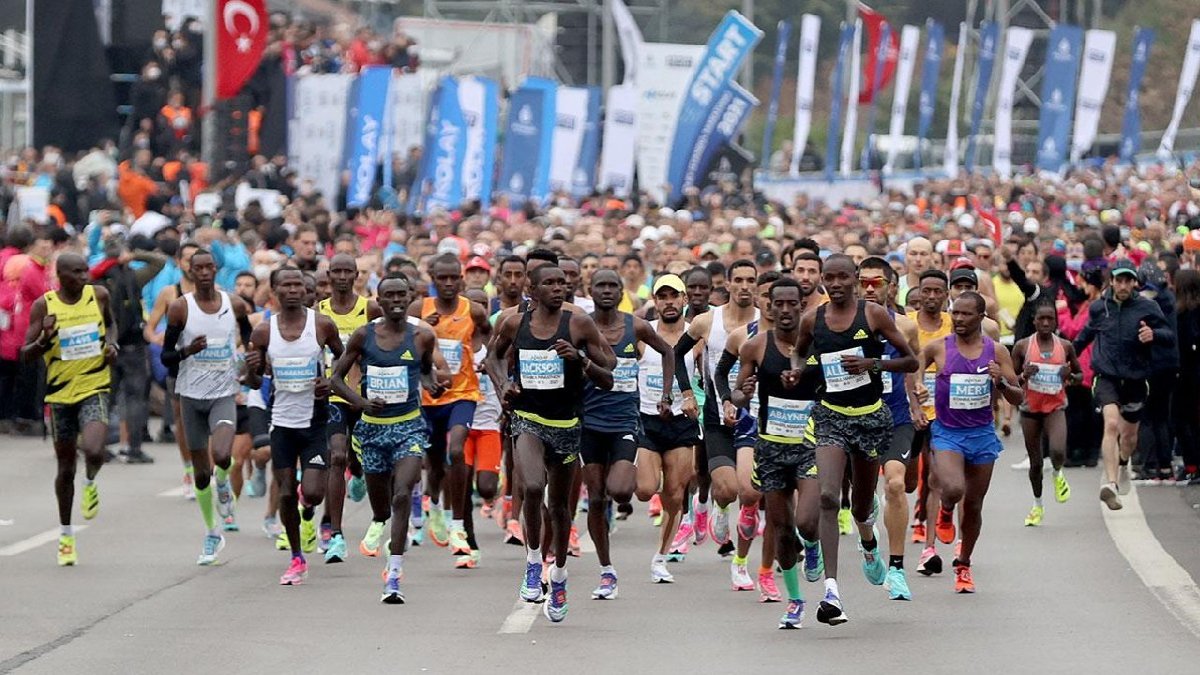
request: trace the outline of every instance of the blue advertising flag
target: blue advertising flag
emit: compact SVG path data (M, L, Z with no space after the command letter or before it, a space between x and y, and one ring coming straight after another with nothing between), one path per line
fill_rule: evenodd
M541 78L529 78L510 96L499 189L508 195L512 208L519 208L529 199L540 205L549 192L549 171L552 135L555 122L555 83Z
M944 28L941 23L930 19L927 23L927 43L922 70L918 108L919 112L917 140L917 150L914 156L915 167L920 170L922 157L921 149L924 141L928 136L934 117L937 99L937 84L944 51Z
M777 36L772 85L764 130L762 150L760 156L760 165L768 162L773 149L773 137L778 115L778 108L791 29L791 22L782 19L777 26Z
M670 190L667 201L674 203L680 199L683 189L694 184L685 182L685 174L702 129L718 102L718 98L733 80L741 66L762 36L762 32L738 12L730 10L712 34L696 68L682 100L668 164L667 180ZM700 169L696 169L692 175L697 175Z
M1155 30L1139 27L1135 31L1131 66L1122 129L1122 134L1119 155L1121 161L1131 161L1140 149L1141 120L1140 115L1140 87L1145 74L1150 52L1155 40Z
M572 177L572 195L578 199L584 198L594 190L597 182L596 178L601 149L602 123L601 115L603 96L601 88L593 86L588 88L587 114L584 129L584 133L577 166Z
M697 185L704 184L704 173L712 163L714 159L727 145L736 140L737 135L742 131L752 112L759 102L752 94L736 83L732 83L726 92L722 94L723 105L719 105L719 111L715 118L715 123L704 141L696 172L692 177Z
M1042 103L1039 124L1039 134L1036 166L1040 171L1059 172L1067 162L1068 145L1076 94L1077 80L1084 34L1081 28L1060 23L1052 29L1048 38L1046 62L1041 92Z
M843 84L845 64L848 57L850 48L855 32L855 25L843 22L841 26L838 51L832 78L832 99L831 112L827 129L827 144L824 165L825 176L828 181L833 182L836 163L840 145L840 139L842 108L844 103Z
M450 76L445 76L438 84L426 129L424 152L419 184L420 188L421 212L428 212L435 209L454 209L460 207L463 197L461 168L465 161L467 138L466 122L459 100L458 81Z
M498 83L494 80L487 78L480 78L485 88L484 127L483 128L483 170L481 176L481 192L480 196L482 208L486 210L490 206L491 202L496 162L497 141L499 136L499 105L500 91Z
M980 131L983 114L1000 39L999 25L991 21L981 24L979 56L975 94L971 109L970 126L964 166L968 174L973 171L977 150L977 137Z
M350 181L347 194L347 207L358 208L366 205L372 196L379 153L379 145L383 132L383 119L385 114L391 73L390 67L365 67L357 78L355 103L350 112L351 122L350 151L347 156L347 168L350 174Z
M864 171L870 171L873 152L877 107L876 103L881 97L877 91L872 98L869 105L866 130L867 134L866 142L860 156L860 168ZM871 82L882 83L884 66L888 61L888 52L891 47L891 25L885 21L881 27L881 37L876 57L874 78Z

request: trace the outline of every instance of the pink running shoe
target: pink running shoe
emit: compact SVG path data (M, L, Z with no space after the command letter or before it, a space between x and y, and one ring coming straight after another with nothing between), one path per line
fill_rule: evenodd
M758 578L758 584L760 592L760 597L759 601L762 603L781 602L782 596L776 584L773 572L769 571L764 572L760 571Z
M662 511L661 497L656 493L651 498L648 503L648 516L652 518L661 515Z
M305 580L307 575L307 563L302 557L293 557L287 570L280 578L280 584L287 586L301 585Z
M696 546L701 544L708 538L709 516L708 511L700 512L693 510L695 523L693 529L693 542Z
M759 520L759 513L756 506L743 506L740 511L737 527L738 534L742 539L749 540L753 540L758 532Z
M673 554L679 554L686 555L689 548L689 543L694 533L692 524L687 522L682 522L676 533L669 550Z

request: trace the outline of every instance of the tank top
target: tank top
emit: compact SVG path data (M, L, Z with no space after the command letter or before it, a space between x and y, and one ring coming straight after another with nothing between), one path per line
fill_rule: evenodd
M243 385L242 389L246 402L245 406L265 410L267 407L266 401L270 399L271 385L271 379L268 371L263 373L261 386L256 389L252 389L247 386ZM269 321L272 314L270 309L263 309L263 316L262 320Z
M360 387L361 395L368 400L379 398L387 404L380 412L372 417L382 421L392 422L405 421L417 418L420 414L420 361L417 356L413 327L405 323L403 336L399 345L395 349L384 350L379 346L376 336L378 322L371 322L366 325L365 337L360 364L364 373Z
M553 344L560 339L570 342L570 311L563 309L556 332L546 340L532 335L531 326L532 311L523 311L513 345L516 355L516 381L520 389L513 406L514 412L520 416L548 426L571 427L577 423L582 396L583 377L581 362L562 359L553 348Z
M471 427L471 431L500 431L499 421L501 414L501 405L499 401L498 394L489 376L484 372L483 367L487 354L487 345L481 345L478 351L474 352L474 361L477 372L481 400L477 403Z
M288 342L281 334L279 328L279 314L270 317L270 335L267 353L272 372L273 395L271 405L271 425L285 428L302 429L325 424L326 406L315 406L314 380L321 372L322 350L317 339L316 326L316 311L306 308L305 325L298 339Z
M940 323L938 328L932 331L927 331L922 328L919 320L915 319L918 331L918 348L922 349L928 344L952 334L952 324L950 314L944 311L940 315ZM935 400L937 387L937 367L935 363L930 363L922 376L922 382L929 394L929 401ZM922 407L925 417L930 421L936 419L936 412L934 404L930 403Z
M226 292L218 291L220 302L217 312L211 314L204 311L197 302L193 293L184 294L188 314L176 348L186 348L192 341L201 336L205 336L207 345L204 350L181 360L176 381L176 391L178 395L194 399L211 400L232 396L238 392L239 362L237 356L237 325L230 298Z
M637 378L639 394L639 412L649 415L658 415L658 402L661 400L665 384L661 355L652 349L644 349L637 366ZM669 385L673 401L671 407L672 414L678 416L682 414L682 397L677 378L673 378ZM694 359L688 358L685 362L688 367L688 375L690 378L694 370ZM657 320L649 323L656 332L659 324Z
M1026 363L1033 365L1037 368L1037 372L1025 382L1025 398L1022 409L1030 412L1044 414L1065 408L1067 400L1061 369L1066 363L1065 350L1059 337L1053 337L1053 347L1049 353L1041 351L1036 334L1030 336L1026 352Z
M731 392L736 389L736 385L737 379L740 373L741 363L740 357L735 361L729 372L728 379L728 385ZM747 410L748 414L752 419L757 416L759 407L759 395L756 389L755 393L752 397ZM747 325L747 341L757 336L759 328L759 320L756 319Z
M803 442L814 403L818 397L819 380L816 356L809 356L809 366L804 369L799 383L794 388L788 389L782 384L782 373L792 368L791 360L778 349L773 330L767 332L763 359L757 370L759 403L756 411L759 437L768 441L793 445Z
M451 385L439 398L434 399L426 393L422 394L422 405L445 405L459 400L472 401L480 401L479 380L474 364L472 342L475 326L471 316L470 300L459 296L457 309L450 316L441 316L436 326L433 326L439 347L451 372ZM424 298L421 309L421 318L426 318L436 312L435 298Z
M704 356L704 372L705 388L704 417L708 425L721 425L721 414L718 405L721 399L717 395L711 379L727 343L730 333L726 330L724 322L725 305L715 307L711 311L712 318L708 337L705 341ZM760 319L759 311L755 307L751 321L756 321Z
M891 413L893 421L893 428L912 422L905 382L906 373L896 372L882 372L883 398ZM881 339L884 345L884 360L899 358L899 352L891 343ZM894 320L896 315L895 311L889 309L889 314Z
M45 293L47 315L56 317L57 335L43 355L47 370L45 399L46 403L67 404L77 403L95 394L109 392L111 384L110 370L104 359L104 340L106 333L104 318L98 304L93 285L84 285L80 299L72 304L62 300L57 290Z
M995 344L988 336L983 336L983 348L979 358L969 359L959 352L955 335L949 335L944 338L945 352L944 369L937 374L938 386L934 399L938 421L946 427L955 428L969 428L993 425L992 403L992 381L988 371L988 365L995 357Z
M827 304L818 307L812 349L820 366L823 382L822 405L849 415L860 415L872 412L881 406L882 384L880 374L868 372L852 375L843 368L840 360L843 355L853 355L881 359L883 354L883 345L870 328L865 309L866 300L858 300L854 319L845 331L833 331L827 324L826 316Z
M639 422L639 387L640 371L636 337L634 331L634 316L624 313L624 328L620 339L611 346L616 357L616 364L613 370L613 387L607 391L596 386L589 380L584 386L583 424L585 428L608 433L627 431L636 429Z
M332 320L336 327L343 346L347 345L352 334L359 328L367 324L369 317L369 299L356 295L354 307L347 314L338 314L332 304L332 298L326 298L318 303L317 310ZM347 376L347 382L353 388L357 386L361 376L359 368L355 365ZM333 354L327 348L324 353L327 376L331 373L333 361ZM335 395L331 394L330 401L336 403L345 403L344 399Z

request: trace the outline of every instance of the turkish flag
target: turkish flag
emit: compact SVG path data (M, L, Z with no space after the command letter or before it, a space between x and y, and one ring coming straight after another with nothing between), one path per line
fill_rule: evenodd
M893 77L898 60L900 31L889 30L889 44L879 83L874 82L884 25L887 21L884 16L860 2L858 12L868 37L865 62L863 68L862 87L859 94L859 104L870 104L878 92L888 85Z
M985 210L981 201L977 196L971 195L971 207L978 213L980 218L986 222L988 227L988 233L994 244L997 247L1001 246L1003 240L1002 223L994 208L990 210Z
M217 0L216 33L216 95L218 100L234 97L257 68L265 50L269 28L265 0Z

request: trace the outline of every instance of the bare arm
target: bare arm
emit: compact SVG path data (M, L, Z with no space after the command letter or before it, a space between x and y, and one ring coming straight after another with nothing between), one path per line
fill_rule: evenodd
M370 403L347 383L346 378L353 366L359 362L366 339L366 327L358 329L351 335L342 358L338 359L335 363L331 374L330 385L333 392L360 410L369 411Z
M161 289L157 295L153 306L143 330L144 336L148 343L163 345L163 336L157 332L157 327L164 317L170 304L175 298L175 286L169 286Z
M675 378L676 359L673 347L643 319L634 318L634 331L637 339L661 355L664 383L672 382ZM659 408L660 414L664 413L664 407L669 412L671 404L668 400L670 396L670 387L664 386Z
M25 337L25 342L20 351L20 355L23 361L31 362L38 358L46 351L50 349L57 330L53 325L47 326L45 320L47 316L47 306L44 296L37 299L31 308L30 320Z
M1013 361L1007 349L1002 345L996 343L995 348L996 361L999 373L993 372L992 375L1000 394L1012 405L1018 405L1023 401L1024 393L1020 386L1016 384L1017 379L1013 366Z

